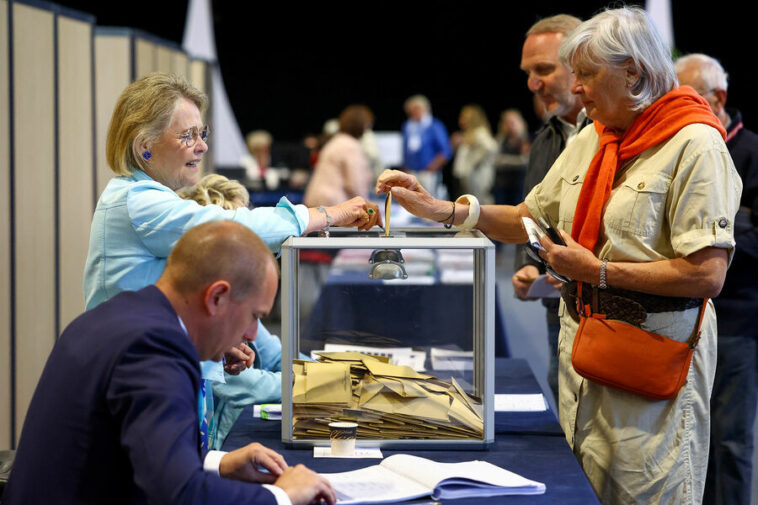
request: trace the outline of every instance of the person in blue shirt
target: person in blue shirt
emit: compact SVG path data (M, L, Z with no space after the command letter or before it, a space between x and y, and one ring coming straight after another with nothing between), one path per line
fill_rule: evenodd
M216 429L212 436L211 449L220 449L234 424L245 407L252 404L279 403L281 399L281 341L276 335L272 335L259 320L257 337L254 342L242 343L241 351L253 350L251 367L236 363L226 367L224 376L212 382L213 393L213 412L211 429ZM182 198L195 201L202 205L214 204L229 210L248 207L249 195L247 189L238 182L217 174L210 174L205 176L194 186L182 189L178 193Z
M180 76L155 73L141 78L129 85L117 99L106 139L106 161L116 176L110 181L100 196L93 218L84 276L85 302L88 310L123 291L134 291L154 283L162 272L171 249L184 232L201 223L219 220L233 220L251 229L276 253L287 237L315 231L330 226L355 226L366 230L378 222L378 207L358 197L338 205L313 209L293 204L283 197L274 208L227 210L215 205L202 206L193 201L183 200L175 191L198 182L202 158L208 149L209 128L201 120L208 98ZM203 378L224 376L221 364L208 363L203 366ZM203 425L203 448L210 448L212 429ZM205 381L200 397L213 398L205 393ZM366 211L371 207L375 211L370 214Z
M442 168L452 155L452 150L449 140L448 132L442 122L432 116L430 103L424 95L414 95L406 100L404 108L409 119L403 124L402 130L403 142L403 166L405 170L410 171L416 175L425 187L434 189L433 195L441 183Z

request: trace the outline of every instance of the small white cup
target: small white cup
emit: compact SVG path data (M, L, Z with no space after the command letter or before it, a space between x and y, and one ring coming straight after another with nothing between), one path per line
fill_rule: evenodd
M329 424L330 430L331 450L332 456L353 456L355 453L355 444L357 428L357 423L351 422L333 422Z

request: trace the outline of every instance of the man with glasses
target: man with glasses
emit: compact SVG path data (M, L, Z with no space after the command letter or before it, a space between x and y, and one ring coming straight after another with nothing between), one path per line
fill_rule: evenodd
M704 54L691 54L678 59L675 66L680 85L692 86L708 102L712 110L727 131L726 144L743 183L743 191L735 223L735 238L737 245L721 294L713 300L718 316L718 356L716 373L711 400L711 433L710 452L704 497L704 504L750 505L753 449L753 429L756 413L756 384L758 380L758 327L755 323L755 314L758 307L758 271L755 266L758 259L758 135L744 127L739 110L726 108L728 82L726 73L717 60Z

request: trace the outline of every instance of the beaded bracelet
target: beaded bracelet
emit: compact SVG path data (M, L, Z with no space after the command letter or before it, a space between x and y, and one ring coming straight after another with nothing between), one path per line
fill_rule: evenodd
M453 225L455 218L455 203L453 200L452 205L452 211L450 215L441 221L439 222L444 223L444 227L449 230ZM450 219L450 223L445 223Z

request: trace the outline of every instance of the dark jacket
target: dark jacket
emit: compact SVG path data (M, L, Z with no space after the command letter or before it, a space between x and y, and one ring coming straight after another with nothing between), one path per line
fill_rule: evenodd
M524 199L536 185L540 183L567 145L562 132L560 121L555 115L547 121L537 133L531 148L529 161L524 184ZM525 245L518 245L514 261L514 268L516 271L529 264L539 267L540 273L545 273L545 268L527 254ZM557 311L559 303L559 298L546 298L541 300L544 306Z
M197 406L200 377L199 357L168 300L156 287L151 286L136 292L124 292L77 318L62 334L49 357L28 410L10 479L3 496L3 505L178 503L185 504L276 504L273 494L261 486L223 479L203 471L199 442Z
M758 327L755 323L755 315L758 310L758 134L744 128L740 111L727 109L731 119L727 136L727 145L743 184L743 190L740 202L740 208L735 219L735 232L736 248L721 294L714 299L717 315L719 335L738 335L758 337Z

